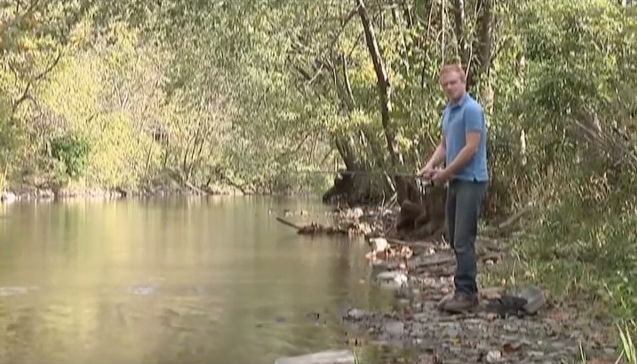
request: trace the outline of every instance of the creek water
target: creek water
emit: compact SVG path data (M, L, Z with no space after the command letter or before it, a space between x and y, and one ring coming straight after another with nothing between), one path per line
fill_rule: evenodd
M345 330L340 322L340 314L349 306L376 309L387 304L387 294L368 282L369 270L365 257L365 242L299 236L290 228L275 221L273 212L307 210L310 216L288 218L297 221L330 222L326 207L312 199L283 199L259 197L211 197L206 199L158 199L119 201L73 201L57 203L17 203L0 206L0 363L271 363L278 357L346 347Z

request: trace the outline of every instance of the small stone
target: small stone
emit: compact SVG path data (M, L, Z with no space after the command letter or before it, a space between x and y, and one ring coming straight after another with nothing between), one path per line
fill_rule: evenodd
M422 312L424 313L418 313L413 315L414 319L414 320L422 322L428 322L430 321L432 317L431 313L427 312Z
M523 308L527 313L532 314L536 313L541 308L546 304L546 298L543 291L536 287L529 287L520 292L519 296L527 300L527 304Z
M369 245L370 243L373 252L383 252L389 249L390 245L389 244L385 238L370 238L369 241Z
M385 323L384 323L383 327L385 332L392 336L400 336L404 334L405 329L405 325L403 322L399 321L390 321Z
M475 325L479 325L483 323L483 320L475 318L470 318L463 321L467 324Z
M480 290L480 294L481 298L488 300L493 300L497 299L501 297L502 293L504 293L504 287L492 287L488 288L484 288Z
M519 350L523 347L523 343L519 342L509 342L504 344L502 350L503 352L508 353L515 352Z
M502 359L502 357L500 351L489 351L486 356L486 361L489 363L496 363L501 361Z
M450 338L457 337L459 333L459 332L458 328L450 327L444 330L443 336L446 337Z
M407 275L399 271L389 271L387 272L383 272L379 273L376 277L379 282L380 282L381 286L385 287L394 288L394 289L403 287L407 285L408 279Z
M357 219L363 216L364 214L363 208L357 207L353 209L352 209L351 213L353 217Z
M565 348L565 344L563 342L555 341L556 342L552 342L551 345L553 348L558 350L563 349Z
M411 330L411 336L414 337L424 337L426 332L425 327L423 324L419 323L416 323L412 325Z
M351 308L353 309L348 310L346 316L347 318L355 320L360 320L371 315L372 314L368 312L360 309L355 308Z
M447 302L453 298L454 294L455 293L449 293L438 302L437 307L438 309L442 309L446 303Z
M529 356L536 358L542 357L545 356L545 353L540 351L528 351L526 354Z
M404 276L404 273L399 271L387 271L385 272L381 272L376 275L376 279L380 281L388 281L396 279L398 277Z
M616 355L617 351L613 348L604 348L604 353L607 354L612 355Z

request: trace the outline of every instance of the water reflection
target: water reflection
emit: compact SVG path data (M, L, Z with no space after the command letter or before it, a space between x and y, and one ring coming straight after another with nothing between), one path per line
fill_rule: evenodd
M170 363L270 363L277 357L336 347L344 343L341 329L337 323L338 312L354 300L358 306L379 300L376 294L359 281L367 275L361 244L298 237L292 230L279 224L268 214L268 210L299 209L323 210L322 206L310 201L275 200L264 198L212 198L208 200L187 199L108 202L75 202L62 204L14 205L3 208L7 218L0 220L0 298L0 325L7 328L0 332L0 362L95 363Z

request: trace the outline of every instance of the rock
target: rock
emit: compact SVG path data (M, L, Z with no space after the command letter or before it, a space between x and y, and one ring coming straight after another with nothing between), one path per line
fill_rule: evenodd
M346 312L346 318L356 320L360 320L364 318L372 315L371 313L360 309L354 308L351 309Z
M342 350L338 351L334 350L330 350L306 355L280 358L274 361L274 364L354 364L357 362L356 358L351 350Z
M16 201L17 200L17 196L12 192L6 191L2 191L4 192L0 192L0 202L5 203L11 203Z
M530 287L525 289L519 293L519 297L525 298L527 300L527 304L523 308L526 313L533 314L537 312L542 307L546 304L546 298L542 290L536 287Z
M502 361L501 351L489 351L486 356L486 361L489 363L496 363Z
M397 269L399 268L399 263L395 262L379 261L373 261L371 264L371 268L372 274L376 275L377 274L386 271Z
M383 324L383 328L386 333L392 336L402 336L404 333L405 329L405 325L403 322L399 321L388 321Z
M545 356L545 353L541 351L528 351L526 354L527 356L535 358L540 358Z
M390 290L399 290L404 287L404 284L394 281L383 281L385 282L380 282L380 287Z
M417 322L413 324L412 323L411 332L411 336L414 337L425 337L426 330L426 326L422 323Z
M380 284L384 287L393 288L397 289L406 286L408 282L408 278L406 274L402 272L398 271L388 271L379 273L376 277Z
M480 290L480 294L481 298L489 300L494 300L500 298L503 293L504 293L505 289L504 287L492 287L488 288L484 288Z
M405 273L398 271L388 271L384 272L380 272L376 277L377 280L382 281L399 280L403 280L404 278L403 277L407 278L406 277Z
M383 252L389 249L390 247L389 243L388 242L385 238L369 238L369 243L371 247L373 252Z
M454 293L452 292L444 296L436 305L437 309L442 310L445 304L454 297Z
M439 364L443 362L434 354L432 353L426 353L428 354L420 355L418 359L420 364Z

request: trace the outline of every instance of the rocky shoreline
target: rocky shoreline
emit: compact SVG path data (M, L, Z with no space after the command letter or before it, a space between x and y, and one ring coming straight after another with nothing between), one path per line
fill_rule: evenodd
M57 195L51 190L42 190L39 189L31 191L4 191L0 192L0 203L11 203L21 201L47 201L57 199L65 199L82 198L89 199L93 198L108 199L114 199L123 197L124 195L115 190L108 190L94 189L76 192L63 192Z
M421 363L546 363L581 362L581 349L587 357L615 361L619 353L616 346L599 329L607 324L585 316L579 317L576 308L561 307L555 302L550 302L532 314L501 314L484 310L486 303L496 301L508 290L503 287L483 287L481 291L482 311L470 314L452 315L441 312L435 307L438 301L453 290L453 277L454 261L452 253L446 244L418 242L424 249L408 259L405 267L396 267L396 263L371 263L377 283L394 290L395 302L390 312L370 312L354 308L350 309L342 319L347 323L353 325L368 337L371 343L378 345L387 345L413 349ZM483 245L479 265L481 273L497 263L497 254ZM396 277L403 273L405 278L387 283L388 272L397 272Z
M12 189L0 191L0 203L6 204L21 201L31 202L40 201L66 200L81 199L114 199L131 198L154 197L187 196L230 195L242 195L239 191L221 188L200 189L196 188L182 188L159 187L151 189L133 189L115 188L111 189L99 188L63 189L55 192L51 189L26 188L18 189Z
M487 309L494 302L504 302L504 297L519 296L519 289L511 287L481 287L481 309L473 314L452 315L441 312L435 307L438 301L453 291L453 274L455 267L455 256L441 235L419 240L407 239L395 229L399 208L374 207L336 210L336 227L319 227L311 224L299 227L299 234L327 234L334 231L348 231L349 236L365 236L370 248L367 256L374 279L370 284L378 284L393 292L394 298L392 309L386 312L372 312L353 307L343 314L342 321L361 335L352 341L357 345L401 349L403 358L391 357L384 362L453 363L569 363L577 362L615 363L621 352L617 345L615 327L609 322L593 318L590 312L591 305L574 302L556 302L548 298L548 292L540 290L543 300L530 312L517 311L505 313ZM484 275L507 259L508 240L480 237L477 246L479 272ZM400 236L403 240L391 237Z

